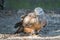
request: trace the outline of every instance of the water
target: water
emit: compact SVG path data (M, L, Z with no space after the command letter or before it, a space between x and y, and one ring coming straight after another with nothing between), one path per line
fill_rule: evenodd
M53 36L60 35L60 17L56 17L58 16L56 13L56 16L52 15L53 16L49 16L48 21L48 25L44 28L42 30L41 34L46 35L44 36L48 35L49 36ZM59 13L59 15L60 15L60 14Z
M14 26L15 24L20 21L20 16L24 14L24 11L20 12L22 13L17 13L17 11L11 12L12 11L8 12L0 12L0 33L13 33L18 29L14 28ZM40 31L40 35L41 34L44 36L51 36L60 35L60 14L57 15L57 14L50 16L52 15L47 14L47 18L48 22L47 26ZM59 16L58 17L58 15L59 15Z

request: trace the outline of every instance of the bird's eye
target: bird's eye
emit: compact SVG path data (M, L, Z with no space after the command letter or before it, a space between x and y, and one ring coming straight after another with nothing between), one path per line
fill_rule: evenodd
M39 12L42 13L42 11Z

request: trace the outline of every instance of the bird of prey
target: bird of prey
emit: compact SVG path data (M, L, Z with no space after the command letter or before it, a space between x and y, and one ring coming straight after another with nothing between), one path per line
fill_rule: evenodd
M47 25L47 20L46 22L45 17L43 9L39 7L38 7L34 9L34 12L32 12L26 15L22 16L22 21L16 24L15 27L16 27L19 26L17 31L15 33L23 32L27 33L31 35L35 35L37 31L37 34L41 29ZM16 25L17 25L18 26L16 26Z

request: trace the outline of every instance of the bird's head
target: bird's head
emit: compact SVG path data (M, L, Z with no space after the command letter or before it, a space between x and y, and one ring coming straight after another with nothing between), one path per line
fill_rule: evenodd
M44 14L44 12L42 8L38 7L34 9L35 14L38 15Z

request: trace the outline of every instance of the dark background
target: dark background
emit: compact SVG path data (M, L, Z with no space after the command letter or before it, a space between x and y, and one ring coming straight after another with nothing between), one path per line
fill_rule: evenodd
M6 9L19 9L24 8L26 9L31 8L29 9L37 7L41 7L45 9L60 9L60 0L0 0L0 5L1 3L5 8ZM3 2L2 3L2 1L3 1ZM3 5L3 4L4 4L5 5Z

